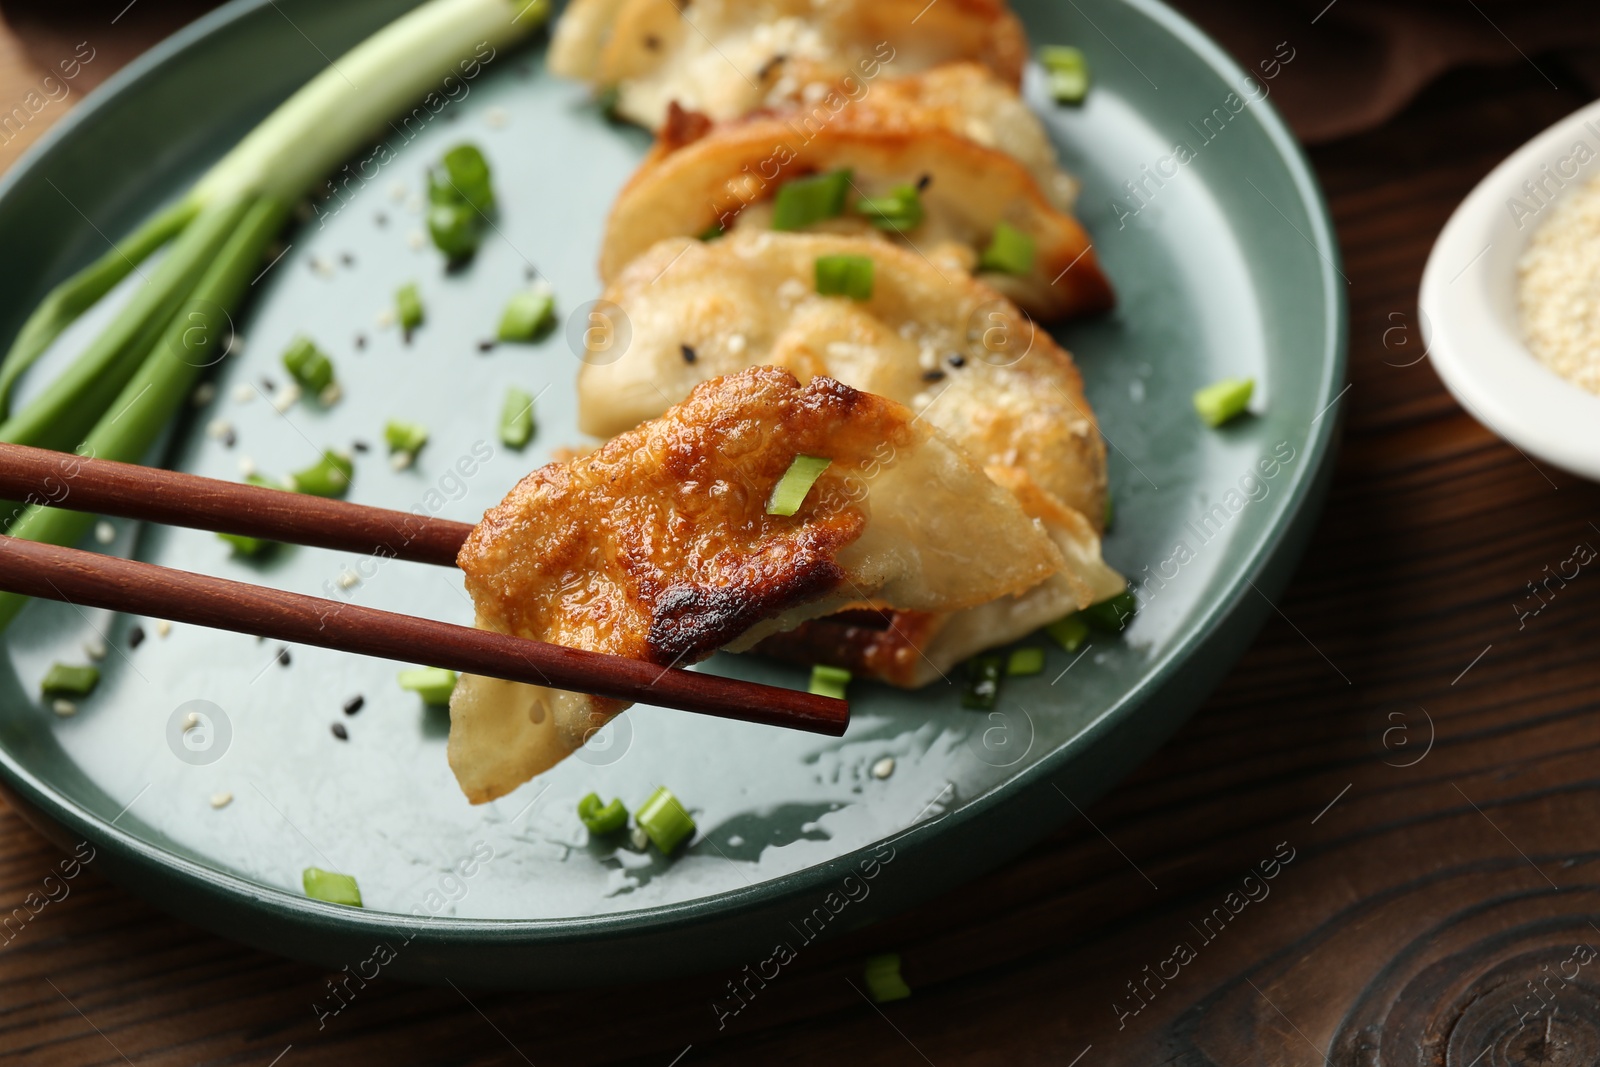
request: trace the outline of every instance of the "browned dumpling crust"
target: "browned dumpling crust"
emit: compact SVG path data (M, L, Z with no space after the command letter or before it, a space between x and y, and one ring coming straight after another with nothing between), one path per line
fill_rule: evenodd
M670 236L700 235L711 229L772 229L774 198L786 182L820 173L850 171L848 202L885 196L900 186L917 186L925 217L905 231L883 231L849 208L840 217L813 224L810 230L872 237L904 245L981 277L1041 320L1103 312L1114 304L1114 295L1086 231L1070 212L1077 184L1061 171L1043 126L1016 93L979 65L957 64L875 86L860 99L817 118L803 108L786 109L715 126L675 108L655 149L617 197L602 246L599 273L608 282L647 248ZM979 259L1002 223L1026 235L1036 245L1031 268L1021 275L982 270Z
M553 72L617 91L617 113L654 131L662 125L670 103L725 121L764 108L799 102L816 105L832 94L857 95L863 85L964 59L981 63L1014 87L1019 83L1029 50L1021 23L1001 0L764 0L572 0L557 26L548 61Z
M1067 562L1048 532L956 445L899 403L817 376L803 386L786 370L762 366L702 383L664 414L567 463L552 463L530 474L475 527L458 558L482 628L672 666L690 665L724 646L746 647L766 635L857 602L880 603L891 610L946 611L981 605L1053 580ZM478 804L506 793L569 755L625 705L574 693L468 676L461 679L451 700L450 764L468 798ZM770 496L798 454L832 460L793 515L768 514Z

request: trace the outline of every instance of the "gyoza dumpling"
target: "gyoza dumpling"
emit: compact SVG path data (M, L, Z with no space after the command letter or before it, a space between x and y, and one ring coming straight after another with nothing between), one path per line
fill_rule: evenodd
M837 183L832 216L805 224L808 231L874 236L910 246L933 258L957 261L1043 320L1106 310L1115 300L1085 230L1069 212L1077 185L1061 171L1042 125L1015 93L978 65L960 64L873 86L863 97L817 119L804 110L785 111L715 126L674 109L652 154L620 193L609 220L600 260L601 279L609 281L644 250L670 236L703 234L710 230L773 229L780 189L791 180L831 173ZM861 211L861 203L915 188L916 216L878 226ZM1003 225L1032 246L1023 259L1000 271L979 262Z
M786 367L803 381L820 374L905 404L954 438L980 465L1019 466L1042 488L1098 525L1105 509L1105 449L1077 370L1069 355L1004 297L945 263L932 262L910 249L858 237L742 231L710 243L681 238L665 240L631 263L604 293L628 317L632 337L625 353L587 359L579 375L579 421L582 432L605 439L664 411L704 379L761 364ZM816 260L841 255L871 259L874 285L867 301L817 294Z
M570 464L549 464L526 477L475 529L458 556L481 628L673 666L694 663L722 646L745 647L779 630L858 602L899 610L946 612L1022 593L1059 573L1067 564L1045 530L953 443L902 405L817 376L803 386L784 369L754 368L699 384L683 403ZM451 700L450 764L466 796L476 804L501 796L566 757L626 705L613 700L470 676L461 679ZM792 517L768 513L769 497L800 454L832 460Z
M866 83L958 60L978 60L1015 86L1027 58L1026 34L1002 0L771 0L572 0L558 23L548 58L551 71L617 91L617 113L652 130L661 126L671 102L721 121L792 101L823 103L831 93L858 94Z
M900 686L923 685L977 651L1019 638L1048 622L1122 592L1126 581L1102 560L1098 530L1105 510L1105 450L1071 357L1008 302L970 277L942 271L913 252L864 239L802 234L738 233L711 244L681 239L666 240L630 266L606 292L632 322L632 343L615 362L588 361L579 378L580 424L584 432L603 437L652 415L704 377L759 363L786 367L802 379L822 374L906 404L957 442L1043 526L1068 562L1060 572L1029 590L957 612L899 612L865 603L835 619L820 619L765 641L759 649L801 661L832 663ZM836 255L865 256L873 263L873 296L865 301L816 294L815 260Z

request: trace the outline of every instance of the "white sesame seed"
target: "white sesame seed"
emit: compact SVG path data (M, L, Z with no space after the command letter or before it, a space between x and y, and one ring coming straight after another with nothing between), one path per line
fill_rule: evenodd
M185 718L182 731L186 732L199 726L201 721L198 712L190 712Z
M301 395L301 391L298 385L292 382L287 384L274 395L272 403L274 408L281 414L285 413L299 401Z
M164 638L170 634L173 625L168 620L157 620L155 624L155 630L159 636Z
M96 523L94 530L94 538L99 544L108 545L114 542L116 538L116 529L110 522L102 520Z
M415 459L415 454L408 451L398 451L391 456L390 463L393 470L398 471L403 471L411 467Z
M230 804L233 799L233 794L227 790L213 794L210 798L210 806L214 809L220 809L225 807Z
M895 768L895 760L891 757L883 757L874 763L871 768L871 772L874 777L880 779L887 779L893 772Z
M1541 361L1572 382L1592 392L1600 393L1600 276L1600 177L1595 177L1557 202L1537 228L1518 264L1521 321L1529 348Z
M728 337L727 345L730 353L737 356L745 351L746 345L746 339L743 334L733 334Z
M100 661L105 659L108 653L108 649L105 643L97 639L92 639L85 642L83 646L85 653L91 660Z
M334 273L334 268L331 263L319 257L313 257L311 260L311 266L314 272L324 277L331 277Z
M320 403L324 406L332 406L338 403L343 397L342 388L338 382L332 382L321 391L318 398Z
M639 850L643 850L647 848L649 841L648 835L642 828L635 826L630 830L630 841L634 848Z
M192 396L192 402L195 407L203 407L211 403L217 393L214 383L204 382L196 388Z
M405 200L408 191L406 185L403 181L397 180L390 186L389 193L391 199L398 203Z
M349 589L354 587L360 583L360 578L355 572L349 569L344 569L339 575L337 579L337 584L344 589Z
M257 473L258 468L252 459L248 456L240 456L238 463L238 468L241 476L247 478Z
M387 308L380 311L376 318L377 329L386 330L392 327L395 321L395 314L393 310Z
M77 713L78 709L77 705L72 701L64 699L55 699L52 704L52 711L58 716L64 718L73 716Z
M214 440L221 440L227 437L233 430L233 425L226 419L218 418L211 421L206 427L206 436Z
M507 124L508 118L507 114L502 108L496 107L491 107L485 111L485 123L492 128L502 128Z
M420 214L423 209L423 198L418 194L413 193L407 199L405 203L405 209L414 214Z
M415 251L421 251L426 245L426 238L422 231L418 230L414 230L409 233L407 237L407 243L410 248Z
M242 383L234 387L231 395L234 402L242 404L253 400L256 395L256 391L255 387L248 383Z

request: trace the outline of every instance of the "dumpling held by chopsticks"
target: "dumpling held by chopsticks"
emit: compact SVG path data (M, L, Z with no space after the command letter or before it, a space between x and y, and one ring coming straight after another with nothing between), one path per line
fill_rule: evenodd
M952 611L1025 591L1061 572L1067 562L1042 527L956 445L900 404L818 376L803 386L785 369L759 367L699 384L682 403L577 461L546 466L526 477L477 527L458 557L482 628L672 666L687 666L726 646L738 648L853 603L916 611ZM565 758L626 705L613 700L475 677L463 677L451 702L450 764L467 797L476 804L501 796Z

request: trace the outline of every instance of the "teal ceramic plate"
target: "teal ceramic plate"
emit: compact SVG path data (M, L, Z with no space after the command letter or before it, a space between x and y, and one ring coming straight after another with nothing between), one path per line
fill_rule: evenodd
M1174 731L1243 650L1301 549L1329 470L1345 337L1344 284L1329 220L1305 161L1266 98L1285 55L1266 56L1252 78L1189 24L1152 0L1019 1L1032 40L1080 44L1096 76L1086 107L1056 108L1031 70L1026 91L1085 187L1081 211L1121 300L1113 316L1064 328L1108 437L1117 518L1105 555L1139 583L1146 605L1126 633L1072 657L1052 646L1044 674L1008 681L995 714L961 711L954 686L907 692L858 683L849 734L831 740L639 706L617 720L573 759L495 804L469 807L445 765L446 720L395 686L396 665L299 647L288 654L254 639L38 602L6 633L0 664L0 767L11 794L68 848L87 840L95 868L178 915L244 942L336 967L368 959L379 939L396 949L388 974L530 987L633 980L767 959L776 945L860 925L977 875L1066 821ZM576 444L573 354L563 329L539 346L477 350L533 264L553 282L565 313L599 295L594 265L606 208L647 147L643 135L604 123L581 88L546 75L540 45L496 57L439 112L396 128L394 161L351 182L294 231L237 326L244 345L215 368L216 398L187 414L156 461L201 474L237 479L243 460L278 475L361 438L352 499L472 520L558 447ZM0 188L0 290L10 295L0 326L9 337L39 295L180 189L295 86L408 5L402 0L240 0L197 23L122 72L50 134ZM113 550L154 562L466 624L471 608L453 571L297 549L247 565L210 534L116 523ZM497 172L501 231L466 270L448 275L419 238L423 167L463 138L482 145ZM587 842L573 807L590 790L637 805L660 782L677 791L703 832L673 860ZM289 340L304 331L335 355L346 398L329 411L302 404L281 415L263 393ZM72 718L58 718L37 694L43 671L101 638L112 648L101 687ZM1189 405L1195 388L1226 375L1256 377L1259 414L1219 432L1202 428ZM500 398L511 384L538 393L539 437L520 455L495 441ZM365 911L305 900L299 873L312 865L356 874ZM426 422L433 438L412 470L392 471L380 442L388 418ZM429 314L410 344L378 321L398 285L416 280ZM799 688L803 671L753 657L718 656L705 669ZM235 427L232 448L205 432L219 418ZM182 722L197 708L211 725L183 739ZM92 321L66 336L50 360L69 355ZM340 707L359 694L366 706L347 718Z

